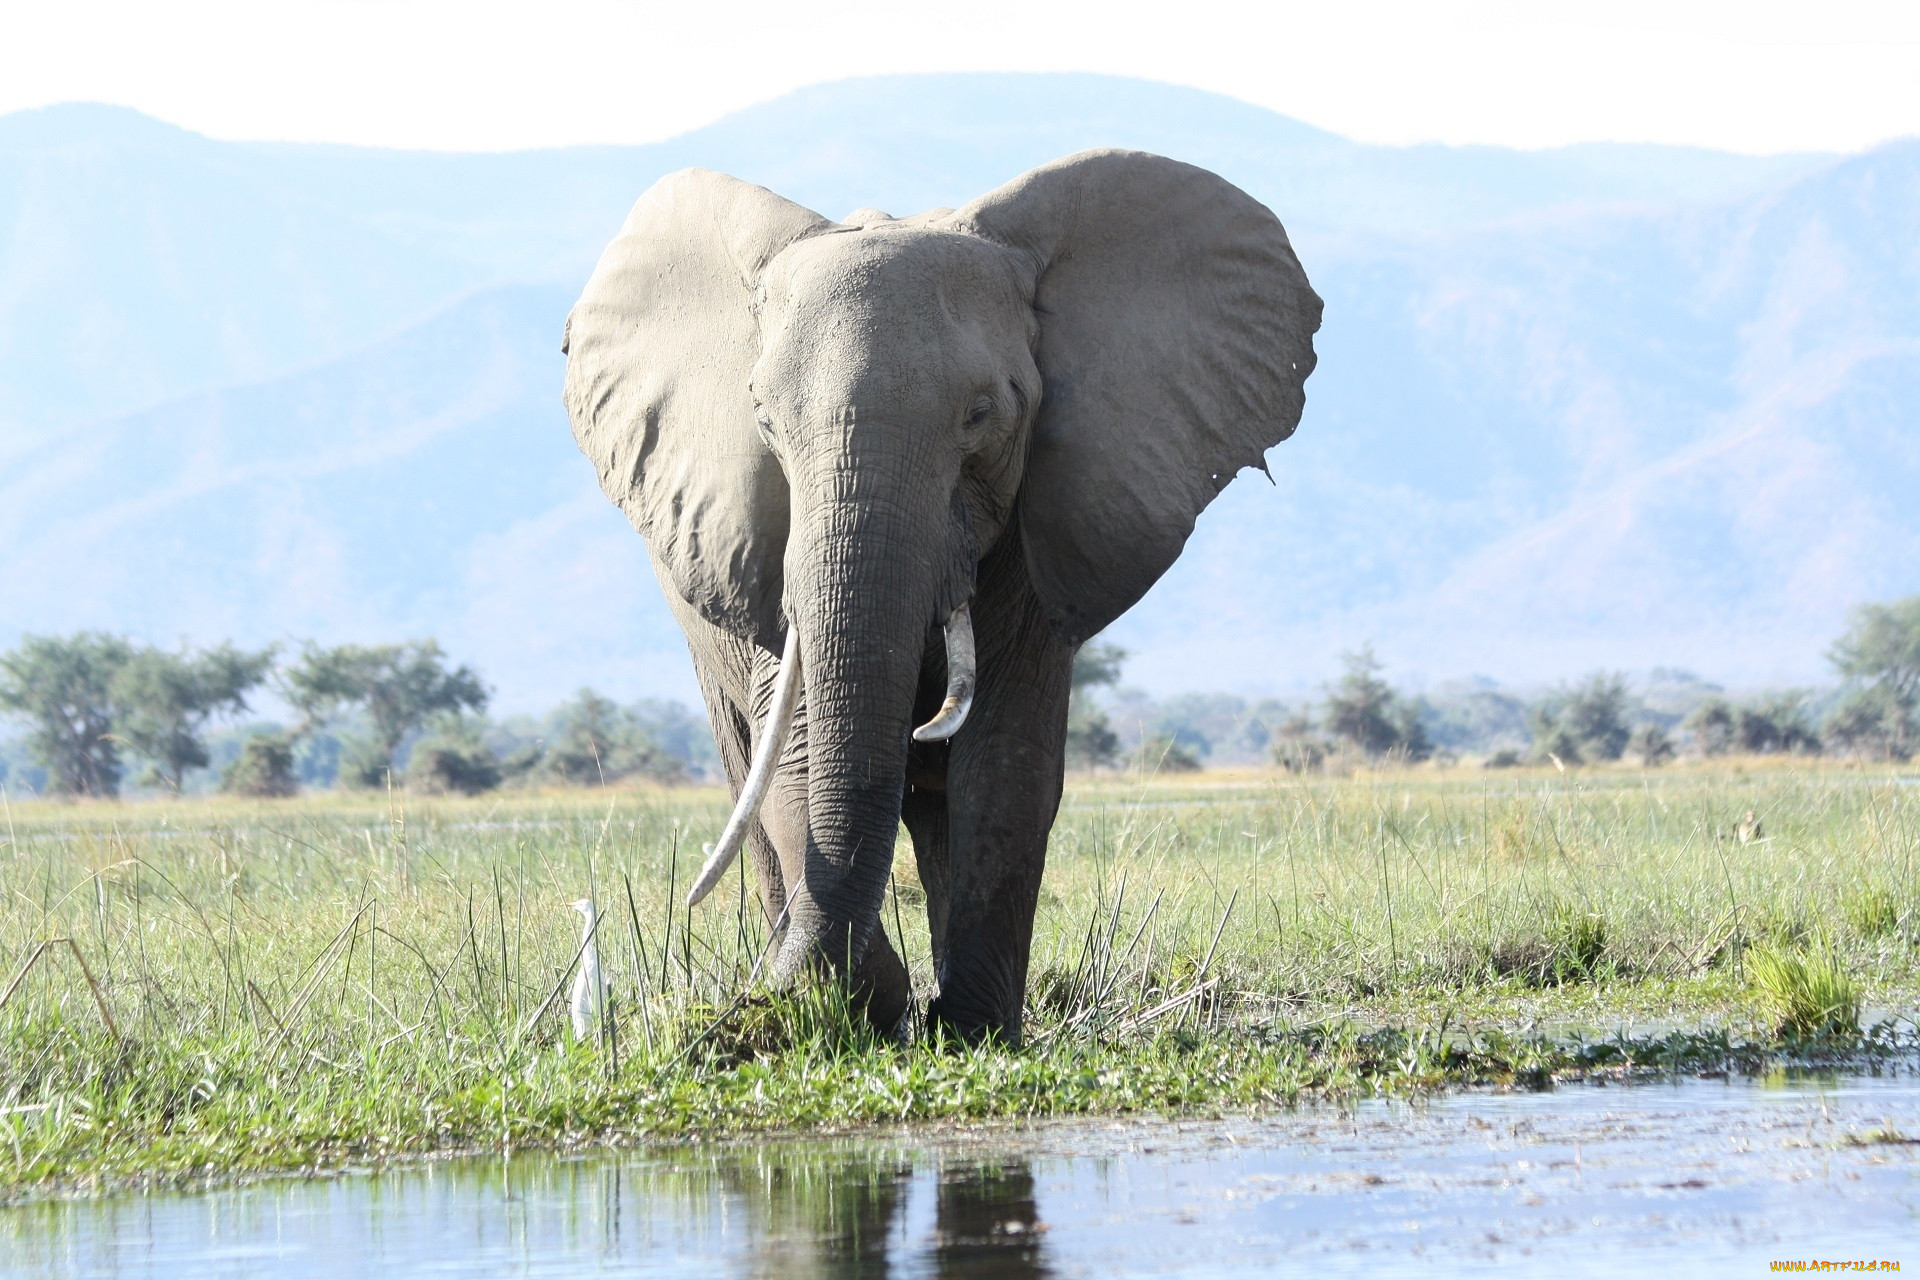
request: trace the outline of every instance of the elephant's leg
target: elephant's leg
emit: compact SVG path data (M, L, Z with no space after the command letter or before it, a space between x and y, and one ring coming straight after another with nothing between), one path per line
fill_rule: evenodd
M935 973L939 972L944 957L950 887L949 852L950 838L947 786L950 744L943 742L911 743L901 817L913 843L918 878L924 890ZM946 695L946 656L943 636L937 628L929 635L913 720L921 724L932 718Z
M767 718L779 658L705 621L669 591L669 604L686 634L732 796L737 799L745 783L755 736ZM746 846L753 856L765 919L777 937L784 930L786 898L805 866L808 831L808 742L806 705L803 691L771 785ZM850 968L850 987L877 1027L891 1031L905 1014L911 995L907 971L882 930L876 930L864 956Z
M949 898L949 826L946 792L910 785L903 804L903 821L913 842L918 878L925 893L934 968L938 974L944 962Z
M737 799L744 785L751 757L754 733L770 700L770 676L763 676L761 667L777 666L777 662L754 645L708 623L669 591L667 600L685 634L730 795ZM753 863L764 915L769 927L777 927L777 916L784 898L786 880L776 847L762 822L749 831L746 847Z
M1055 637L1027 577L1019 539L1010 531L982 564L973 607L980 681L968 723L952 742L946 777L949 825L949 892L939 993L931 1015L964 1037L996 1036L1019 1043L1033 924L1049 834L1060 801L1072 651Z

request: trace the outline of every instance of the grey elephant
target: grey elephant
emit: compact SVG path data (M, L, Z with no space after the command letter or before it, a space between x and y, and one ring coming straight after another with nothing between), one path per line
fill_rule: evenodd
M1071 667L1075 648L1134 604L1176 559L1201 512L1224 485L1298 425L1321 309L1277 218L1218 175L1153 154L1099 149L1042 166L962 207L898 219L863 209L837 224L759 187L701 169L666 176L639 199L567 319L565 399L577 442L640 534L688 644L736 806L690 897L696 902L747 846L777 945L769 971L776 982L829 973L849 981L877 1026L893 1027L911 1002L907 976L879 921L903 820L926 894L938 990L927 1015L951 1034L1019 1042L1032 929L1051 825L1061 796Z

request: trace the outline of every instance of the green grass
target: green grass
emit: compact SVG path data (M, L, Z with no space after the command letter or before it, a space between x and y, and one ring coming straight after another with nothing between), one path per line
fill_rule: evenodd
M888 1043L866 1031L830 990L768 996L747 982L766 936L738 878L689 915L677 902L726 809L722 794L696 789L439 799L358 795L256 803L12 804L0 848L0 1194L335 1165L405 1153L888 1121L1267 1107L1310 1096L1543 1080L1587 1070L1751 1070L1785 1059L1912 1056L1920 995L1920 824L1913 775L1803 764L1573 773L1415 771L1351 779L1194 775L1161 782L1081 781L1072 785L1055 832L1033 955L1025 1050ZM601 959L616 986L616 1015L591 1044L571 1045L562 1007L583 894L602 904ZM925 992L931 980L922 898L904 840L884 918ZM1733 830L1749 809L1763 817L1767 839L1743 844Z
M1756 985L1774 1012L1779 1035L1795 1037L1846 1037L1858 1034L1861 997L1859 985L1847 971L1845 965L1830 949L1822 947L1794 950L1759 946L1747 957L1747 965Z

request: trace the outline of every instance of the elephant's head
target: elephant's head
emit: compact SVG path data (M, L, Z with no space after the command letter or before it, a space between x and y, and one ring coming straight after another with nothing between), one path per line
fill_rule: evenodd
M639 200L569 318L567 401L578 442L649 545L661 580L714 624L775 651L796 630L808 725L810 832L803 882L794 887L782 967L861 955L876 925L894 849L918 679L929 634L969 600L979 559L1002 538L1018 537L1033 588L1063 640L1077 645L1133 605L1176 558L1202 509L1226 483L1298 424L1321 307L1272 213L1207 171L1144 153L1096 150L1042 167L960 209L898 220L866 212L837 225L755 186L696 169L666 177Z

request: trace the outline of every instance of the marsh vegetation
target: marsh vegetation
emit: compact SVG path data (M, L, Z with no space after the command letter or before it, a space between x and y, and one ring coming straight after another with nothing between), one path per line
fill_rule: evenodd
M1793 1058L1911 1057L1920 992L1920 776L1879 766L1739 761L1648 770L1413 770L1331 778L1280 773L1084 780L1070 787L1053 839L1030 978L1027 1044L1017 1050L876 1037L832 990L770 998L751 981L766 935L748 883L735 879L690 915L679 903L698 847L725 819L724 793L695 787L426 798L397 791L256 802L192 799L142 805L14 803L0 850L0 1179L12 1188L307 1167L414 1152L919 1119L1263 1108L1296 1099L1627 1069L1727 1071ZM574 898L600 904L599 958L615 991L611 1018L575 1044L563 999L580 943ZM922 900L903 840L884 917L924 993L932 985Z

